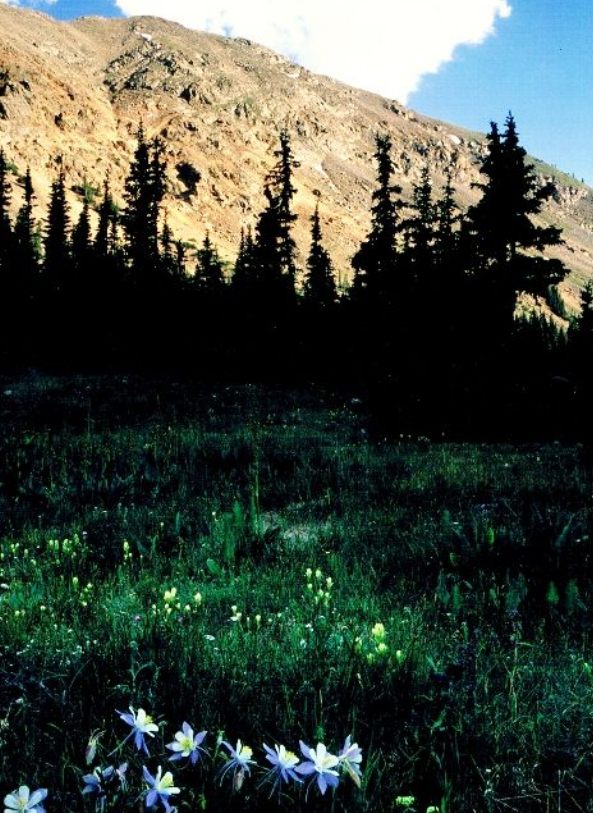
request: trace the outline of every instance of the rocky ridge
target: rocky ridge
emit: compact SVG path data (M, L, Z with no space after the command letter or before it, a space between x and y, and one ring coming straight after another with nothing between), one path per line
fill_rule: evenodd
M253 224L264 203L262 191L265 176L273 164L279 129L287 126L299 167L295 175L297 224L295 234L303 266L308 248L309 217L319 199L325 238L340 281L347 282L350 274L349 260L368 228L370 199L374 184L374 134L387 131L393 139L397 179L407 199L427 160L437 191L443 183L445 170L451 166L460 207L465 207L477 198L471 184L479 179L478 166L485 149L484 136L415 113L397 102L318 76L256 43L196 32L157 18L105 19L88 16L66 24L43 14L0 4L0 143L19 175L30 164L41 218L58 162L65 168L74 216L80 208L82 188L99 189L107 176L119 201L141 120L148 136L160 135L166 143L168 190L165 206L175 235L199 243L209 229L226 259L233 260L241 227ZM568 306L577 304L579 286L593 276L593 190L541 162L535 163L542 182L552 181L555 192L541 219L562 227L567 245L554 250L572 271L563 287Z

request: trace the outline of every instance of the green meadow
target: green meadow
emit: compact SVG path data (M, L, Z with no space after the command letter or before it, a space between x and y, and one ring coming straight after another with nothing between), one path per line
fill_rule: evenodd
M557 444L518 446L467 444L408 437L385 439L368 435L363 403L320 390L294 393L253 386L217 388L130 377L3 379L0 395L0 796L23 786L48 789L46 811L144 811L147 787L140 768L170 770L181 792L170 799L179 811L395 811L405 813L592 811L593 688L591 531L592 483L581 448ZM363 751L361 788L346 773L323 795L315 783L261 784L268 764L261 744L284 744L302 760L299 741L337 754L349 734ZM199 762L169 761L166 747L185 721L206 734ZM159 730L146 740L150 756L137 751L121 716L131 708L149 713ZM110 780L99 793L83 793L85 774L126 762L126 788ZM220 774L230 755L221 742L239 740L254 751L250 772Z

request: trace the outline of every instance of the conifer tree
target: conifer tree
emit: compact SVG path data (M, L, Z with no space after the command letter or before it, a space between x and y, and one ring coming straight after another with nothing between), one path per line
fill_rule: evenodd
M291 229L296 217L291 208L293 198L296 190L292 183L292 171L297 166L290 145L290 141L287 131L282 131L280 138L280 148L275 152L277 164L267 177L264 190L266 205L258 219L253 254L255 272L253 279L257 288L257 298L262 309L270 314L274 311L292 307L296 301L295 283L296 267L295 255L296 251Z
M51 290L57 293L63 292L70 279L71 265L71 254L69 237L70 231L70 222L69 209L66 198L65 183L65 174L62 166L60 166L58 176L52 185L46 226L44 267L46 278Z
M95 237L95 251L99 258L105 258L115 253L116 243L115 237L117 224L117 208L112 197L108 180L106 179L104 183L104 188L103 197L98 209L99 220Z
M461 219L458 213L454 198L455 191L453 185L450 168L445 174L445 185L441 199L437 202L436 208L435 257L437 265L444 269L449 269L458 252L458 236L456 230L456 226Z
M297 191L292 182L293 171L299 166L295 159L292 151L288 132L284 129L280 134L280 148L274 152L278 162L268 179L277 199L277 213L279 229L279 256L281 272L289 277L294 286L296 271L296 262L295 258L296 246L291 234L291 227L298 217L292 211L292 201Z
M311 246L307 262L307 272L305 276L303 290L304 295L303 299L304 303L313 308L321 310L326 310L337 303L337 291L330 257L322 243L322 235L318 204L311 219Z
M82 210L76 225L73 230L72 235L72 255L75 268L77 273L88 273L93 245L91 234L91 227L88 201L85 196Z
M434 244L438 212L432 198L432 184L427 163L422 169L420 183L414 185L413 190L411 207L413 214L402 223L402 229L405 230L407 258L411 266L411 272L415 283L428 281L432 274L434 259Z
M22 182L24 201L16 217L15 228L16 251L18 258L18 266L22 268L28 278L37 271L40 255L39 239L33 211L33 204L35 197L29 166Z
M177 277L185 280L186 274L186 247L182 240L179 239L175 241L175 261L176 267L175 272Z
M508 326L512 323L517 293L524 292L543 297L549 286L562 280L567 272L560 260L538 256L547 247L561 243L560 232L556 227L536 226L530 218L540 212L544 201L552 194L552 186L539 186L533 165L526 163L526 152L519 144L514 118L509 113L502 138L496 124L492 122L488 140L488 151L480 169L488 181L476 185L483 193L481 200L469 210L468 221L472 239L473 270L489 291L489 299L501 324Z
M0 272L4 277L4 283L6 283L6 277L9 273L9 265L12 265L13 248L12 241L12 227L9 213L9 209L11 197L11 186L8 179L8 163L3 150L0 150Z
M176 250L175 243L172 231L169 225L166 215L160 237L160 241L162 248L160 256L160 264L165 274L172 277L176 276L177 270Z
M217 250L213 245L210 238L209 232L207 232L201 248L197 251L196 258L197 261L194 278L194 285L198 293L209 298L220 296L225 287L225 283L223 265Z
M231 290L236 301L245 305L254 297L257 296L257 279L255 247L251 226L249 226L246 231L243 227L241 231L240 244L231 280Z
M125 193L126 207L123 214L123 223L127 240L126 248L137 283L147 274L153 274L159 266L159 233L158 226L160 207L165 191L165 165L162 157L164 149L162 142L158 139L148 144L141 124L137 135L138 143L125 185Z
M397 271L399 260L396 238L399 230L399 220L398 211L402 205L401 201L393 198L401 193L401 187L391 184L394 167L391 156L392 142L389 135L377 135L375 158L377 162L377 180L378 186L373 195L371 230L353 258L352 263L355 273L351 294L354 301L363 301L387 304L393 301L394 292L399 285L400 289L403 281L397 279Z

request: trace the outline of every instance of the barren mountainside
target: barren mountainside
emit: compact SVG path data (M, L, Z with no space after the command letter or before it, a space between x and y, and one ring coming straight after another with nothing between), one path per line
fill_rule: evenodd
M79 212L83 184L99 188L108 176L117 201L122 202L122 187L136 143L135 135L141 121L149 137L159 135L165 140L169 187L165 205L174 235L199 244L208 228L226 260L234 259L241 227L253 224L264 203L263 182L275 159L279 129L288 128L299 167L295 172L297 225L295 231L302 266L309 246L309 217L319 199L326 243L341 281L350 279L349 259L369 227L370 198L374 185L374 135L380 131L392 135L398 182L406 199L428 160L437 194L446 168L451 166L460 206L465 207L477 197L470 184L479 179L478 167L485 148L483 136L414 113L399 103L314 74L256 43L196 32L157 18L107 19L88 17L67 23L0 3L0 144L19 175L30 165L38 200L38 215L41 219L60 155L65 168L73 212ZM578 287L593 275L593 191L573 178L536 161L541 180L552 180L556 190L542 217L562 228L566 244L555 251L572 271L563 288L568 305L576 304Z

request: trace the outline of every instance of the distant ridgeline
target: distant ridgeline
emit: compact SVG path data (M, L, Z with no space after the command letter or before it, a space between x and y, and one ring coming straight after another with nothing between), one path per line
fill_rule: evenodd
M390 137L376 136L377 184L372 198L371 229L352 259L354 275L350 289L338 291L323 238L319 205L311 215L311 245L298 291L295 242L292 237L295 162L288 132L282 131L274 167L264 182L265 205L253 229L237 235L238 256L233 269L225 268L210 234L191 258L186 244L175 239L160 209L166 188L162 141L147 139L142 129L126 181L124 207L117 207L106 181L100 202L94 203L98 190L84 189L84 207L77 223L71 223L63 169L54 181L47 214L41 226L34 213L35 196L29 172L11 185L14 168L0 151L0 278L3 318L0 327L0 353L5 370L36 366L62 371L131 369L189 375L206 380L267 380L297 385L317 381L368 393L372 415L380 431L499 437L557 436L563 427L584 427L592 391L586 371L593 360L593 290L590 285L582 294L583 314L566 330L550 317L516 315L517 295L525 293L559 303L555 287L567 273L560 260L542 257L545 248L562 242L558 228L535 226L530 217L538 213L552 188L540 184L519 143L514 119L509 114L502 134L493 122L482 166L481 199L464 214L455 207L451 175L436 198L426 165L409 206L400 201L401 189L394 185ZM13 223L8 212L17 185L23 203Z

